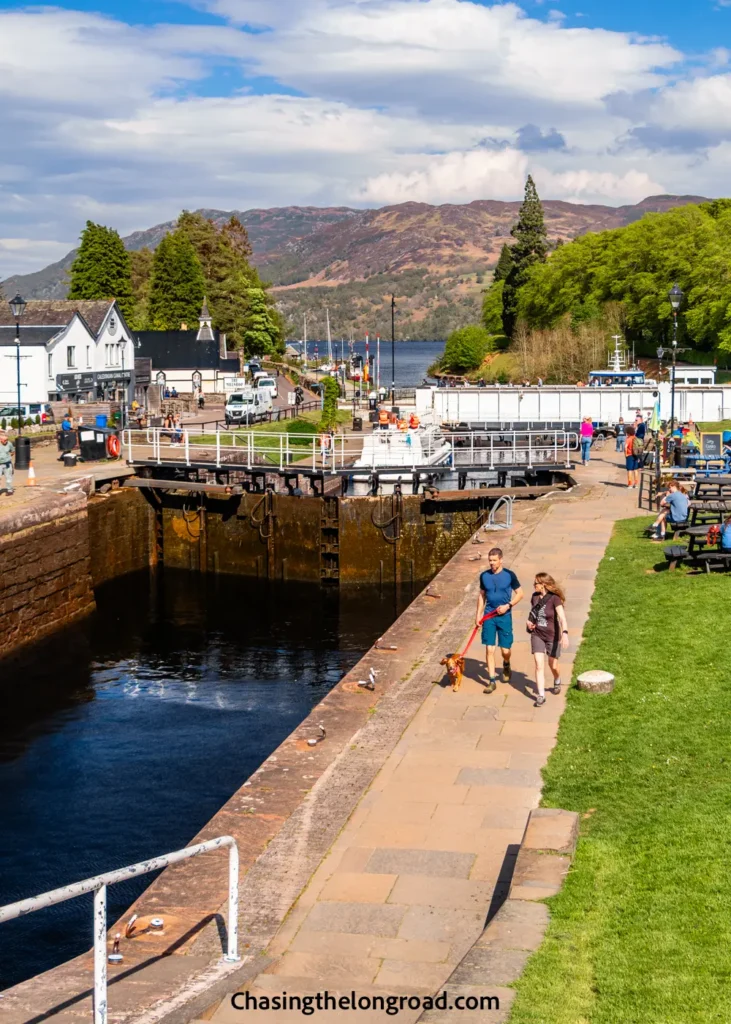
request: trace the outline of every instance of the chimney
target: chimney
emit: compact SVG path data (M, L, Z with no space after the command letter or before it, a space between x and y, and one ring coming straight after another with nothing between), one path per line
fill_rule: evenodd
M183 331L187 331L188 327L187 322L182 321L180 326L180 330Z

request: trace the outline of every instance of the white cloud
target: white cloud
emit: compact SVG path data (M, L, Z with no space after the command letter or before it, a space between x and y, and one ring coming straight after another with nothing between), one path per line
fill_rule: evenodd
M514 199L521 191L528 173L532 173L540 192L546 196L578 202L605 201L627 203L637 202L648 195L664 191L663 187L642 171L630 170L622 174L599 170L582 169L556 173L541 165L533 165L525 154L511 148L498 151L453 152L440 157L424 158L422 169L382 174L368 179L357 198L377 204L390 204L409 201L436 203L468 201L476 197Z
M471 0L187 0L229 20L219 25L168 24L133 26L107 16L56 7L18 7L0 12L0 134L9 141L0 169L0 275L39 267L62 254L90 216L126 232L174 217L181 207L245 208L295 204L379 204L414 199L463 203L477 198L520 198L527 171L534 173L542 195L584 202L631 202L657 191L723 192L731 162L731 78L726 51L718 49L691 63L664 41L599 29L567 28L548 2L531 18L516 3L478 3ZM236 88L226 87L223 69L233 70ZM269 83L269 95L255 95L261 79ZM519 148L527 137L533 140L530 154ZM562 137L565 147L548 146Z

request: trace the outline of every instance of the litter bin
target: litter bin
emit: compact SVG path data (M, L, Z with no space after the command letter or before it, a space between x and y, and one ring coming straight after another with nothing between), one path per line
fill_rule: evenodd
M76 447L77 441L77 435L75 430L61 430L58 434L58 445L59 449L62 453L71 451Z
M31 449L30 438L24 434L15 439L15 468L18 470L28 470L30 463L30 455Z
M98 428L107 428L108 419L106 414L97 414L95 417L95 426Z
M91 461L100 460L112 457L109 447L110 438L118 439L118 431L112 428L105 428L101 429L96 428L82 428L79 432L79 445L82 461Z
M363 430L363 422L362 417L354 417L352 424L352 430L355 432Z

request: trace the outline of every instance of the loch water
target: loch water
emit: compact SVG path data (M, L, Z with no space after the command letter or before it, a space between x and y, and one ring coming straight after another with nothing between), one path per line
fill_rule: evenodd
M370 647L411 600L410 590L328 589L309 584L268 582L225 576L210 577L170 570L129 576L101 587L97 593L98 610L92 617L0 667L0 906L93 875L183 847ZM91 895L0 925L0 990L89 950L92 940ZM108 920L113 923L153 879L149 876L108 889Z

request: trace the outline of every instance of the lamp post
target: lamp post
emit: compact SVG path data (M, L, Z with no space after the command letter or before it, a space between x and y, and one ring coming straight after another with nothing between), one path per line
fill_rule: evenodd
M392 407L395 407L395 310L396 306L394 293L392 294L391 307L391 334L392 356L392 386L391 390L392 400Z
M683 293L676 283L674 284L668 295L673 311L673 330L672 353L671 403L671 431L674 431L675 425L675 389L677 345L677 327L678 311L683 299Z
M9 302L11 312L16 322L15 342L16 346L17 380L17 400L18 422L18 436L22 436L23 417L21 407L21 374L20 351L20 319L23 315L27 304L20 294L16 294L16 297Z

